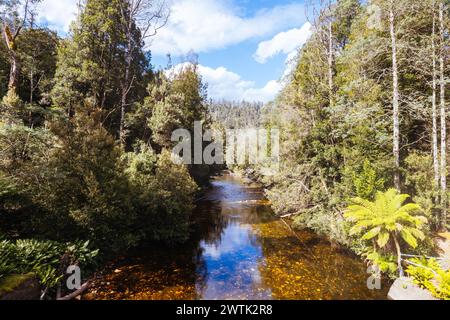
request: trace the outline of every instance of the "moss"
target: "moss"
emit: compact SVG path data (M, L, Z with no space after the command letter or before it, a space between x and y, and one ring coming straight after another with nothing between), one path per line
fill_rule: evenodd
M27 273L29 274L17 275L13 275L7 276L4 278L0 280L0 297L4 294L12 292L25 282L35 277L34 273Z

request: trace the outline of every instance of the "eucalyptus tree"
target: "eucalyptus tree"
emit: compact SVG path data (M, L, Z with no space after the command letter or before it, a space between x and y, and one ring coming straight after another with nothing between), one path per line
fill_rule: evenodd
M126 136L126 112L129 107L136 99L130 101L130 92L139 80L141 70L138 69L136 63L142 59L142 55L144 48L149 41L149 39L157 34L158 30L165 26L169 17L169 10L165 0L125 0L119 2L122 26L125 37L126 46L125 53L125 62L121 84L120 121L119 137L122 144L125 144Z
M10 66L10 72L8 84L9 90L15 91L17 88L20 71L20 60L17 51L17 41L24 29L33 21L35 14L35 6L42 0L0 0L0 15L2 32L5 44L6 44L8 51Z
M447 217L447 176L448 172L447 167L447 136L446 95L446 86L445 63L445 56L447 55L448 45L448 31L445 19L448 19L448 2L444 0L439 2L439 39L440 39L438 52L439 58L439 72L440 94L441 141L441 199L442 211L441 224L444 229L446 227Z
M123 13L125 2L121 0L88 0L80 6L80 14L72 27L68 38L61 42L58 51L58 57L55 84L51 94L54 105L64 110L68 116L73 116L76 109L83 110L86 103L94 105L103 110L103 117L101 121L113 136L119 137L121 125L121 106L126 70L129 70L129 76L133 81L134 88L141 84L145 76L149 71L149 56L142 51L143 44L140 32L132 20L131 25L131 30L127 33L124 27ZM128 43L133 43L134 48L132 54L127 51ZM127 96L133 89L129 83L126 89Z

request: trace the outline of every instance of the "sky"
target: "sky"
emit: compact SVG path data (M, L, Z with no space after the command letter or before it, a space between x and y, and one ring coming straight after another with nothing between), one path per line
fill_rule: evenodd
M311 26L307 21L303 1L279 0L168 0L171 13L168 22L148 44L148 48L152 53L152 63L156 69L167 67L167 54L171 55L173 65L182 64L190 52L194 52L198 55L199 71L204 81L208 83L208 96L215 100L255 101L267 102L275 98L283 86L281 80L291 66L292 59L310 36ZM44 0L39 8L39 18L41 23L56 31L62 36L66 35L77 12L77 0Z

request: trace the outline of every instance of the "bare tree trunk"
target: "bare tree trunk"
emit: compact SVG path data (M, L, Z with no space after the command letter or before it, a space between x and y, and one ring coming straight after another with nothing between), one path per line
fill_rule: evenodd
M3 29L3 34L8 50L9 58L11 66L10 65L10 70L8 86L9 90L16 90L18 82L19 70L19 64L17 55L15 51L15 41L14 37L11 33L10 29L6 24Z
M440 96L441 130L441 193L442 217L441 224L444 229L446 225L447 211L447 158L446 160L447 152L447 141L446 118L445 90L445 78L444 71L445 73L444 60L444 53L445 47L444 43L445 39L444 20L444 4L441 0L439 8L440 34L441 43L440 48L439 58L440 62Z
M396 249L397 255L397 261L399 272L399 276L402 277L404 276L404 272L402 266L402 258L400 245L397 238L395 234L393 236Z
M131 12L127 13L122 7L122 15L126 23L127 50L125 60L125 72L124 77L122 81L121 104L121 109L120 126L119 137L121 145L125 146L126 141L125 122L126 110L128 103L128 94L130 90L132 85L130 82L131 65L132 65L134 47L132 38L133 36L132 31L133 23L134 19ZM134 11L133 5L129 10Z
M437 75L436 52L436 39L435 41L436 33L436 2L437 1L433 0L433 8L432 6L433 14L432 41L432 79L432 121L433 125L432 130L432 141L433 145L432 149L433 156L434 178L435 183L434 184L435 191L439 190L440 178L439 150L438 145L438 132L437 109Z
M400 191L401 190L400 173L400 135L399 112L399 95L398 76L397 53L397 43L395 28L395 17L393 5L393 0L391 0L389 13L390 19L390 30L392 46L392 62L393 84L393 98L392 102L393 106L393 152L395 163L394 181L396 189Z
M19 65L16 53L13 51L10 52L10 57L11 65L9 81L8 88L15 91L17 87L18 83L19 69Z
M328 52L328 65L329 87L329 101L330 107L332 107L334 103L333 104L334 88L334 69L333 71L334 65L334 61L333 42L333 38L332 21L329 22L328 31L328 35L329 47Z
M127 65L126 69L124 82L122 86L121 103L120 127L119 136L120 142L122 146L124 146L126 141L125 125L125 121L127 102L128 92L129 72L129 68Z
M124 146L126 141L125 124L126 109L128 102L128 94L131 86L130 81L130 71L132 59L132 50L133 52L132 38L131 40L132 35L130 34L131 26L129 25L127 37L128 37L127 54L126 58L125 73L122 85L121 102L121 107L120 130L119 134L120 142ZM131 24L131 18L129 23Z

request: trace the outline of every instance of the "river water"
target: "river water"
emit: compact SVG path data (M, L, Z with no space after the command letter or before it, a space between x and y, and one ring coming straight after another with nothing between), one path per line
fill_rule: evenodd
M206 299L299 299L303 300L334 299L386 299L388 288L385 283L380 290L368 290L367 285L367 266L356 257L338 248L331 246L329 242L308 231L294 231L284 222L275 217L259 186L245 183L239 178L226 173L213 181L211 189L207 191L204 198L199 202L195 211L195 224L193 234L187 244L173 248L161 246L140 249L130 253L107 266L95 280L85 299L139 300Z

